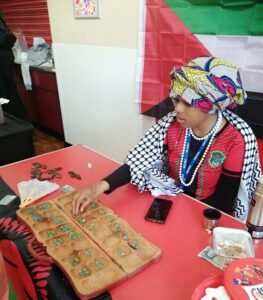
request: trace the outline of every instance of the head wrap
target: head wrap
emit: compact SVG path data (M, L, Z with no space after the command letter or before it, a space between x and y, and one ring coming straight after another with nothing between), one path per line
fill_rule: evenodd
M242 86L239 70L236 66L222 59L211 57L200 57L190 61L187 65L185 65L178 69L174 68L170 74L171 78L170 98L176 98L184 101L206 113L213 113L217 110L234 109L238 104L241 105L245 103L246 98L246 94Z

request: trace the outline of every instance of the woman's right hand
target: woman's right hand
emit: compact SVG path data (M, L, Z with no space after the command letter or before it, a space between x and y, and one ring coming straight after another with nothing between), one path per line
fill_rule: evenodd
M86 188L77 191L74 195L73 199L72 208L73 214L78 214L79 212L83 212L87 205L94 200L96 200L99 195L104 192L108 190L109 190L110 187L107 181L99 181L99 182Z

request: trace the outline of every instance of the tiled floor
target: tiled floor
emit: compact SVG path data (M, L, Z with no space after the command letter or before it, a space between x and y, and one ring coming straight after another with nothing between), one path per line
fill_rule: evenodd
M39 130L37 129L34 130L33 141L35 150L35 154L38 155L47 153L53 151L58 150L62 148L66 147L65 142L62 141Z

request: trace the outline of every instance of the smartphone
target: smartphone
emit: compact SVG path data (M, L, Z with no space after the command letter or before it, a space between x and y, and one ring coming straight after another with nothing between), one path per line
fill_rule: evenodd
M145 220L162 224L165 223L167 217L171 207L173 203L171 200L168 200L159 198L155 198L152 203L146 215L145 216Z

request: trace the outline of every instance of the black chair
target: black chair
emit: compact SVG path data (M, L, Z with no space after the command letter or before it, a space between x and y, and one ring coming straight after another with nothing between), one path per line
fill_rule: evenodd
M0 166L11 163L34 156L35 154L33 142L33 134L34 128L32 124L28 122L18 118L4 112L4 123L0 125Z

